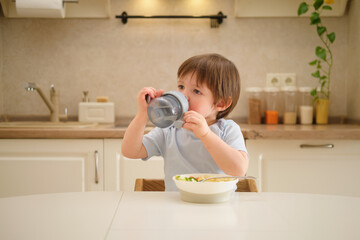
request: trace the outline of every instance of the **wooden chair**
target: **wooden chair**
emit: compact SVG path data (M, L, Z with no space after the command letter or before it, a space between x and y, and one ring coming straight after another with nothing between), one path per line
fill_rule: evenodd
M165 186L164 179L147 179L139 178L141 179L136 179L135 184L134 190L137 191L165 191Z
M146 179L140 178L142 179L136 179L134 191L165 191L165 187L164 180L162 179ZM256 184L256 181L253 179L242 179L237 183L237 187L236 192L258 192Z
M236 192L258 192L256 182L254 179L239 179L238 184L237 182L237 187Z

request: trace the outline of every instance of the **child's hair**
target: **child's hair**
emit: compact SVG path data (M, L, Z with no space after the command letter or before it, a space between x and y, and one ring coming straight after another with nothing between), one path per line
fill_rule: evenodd
M188 59L179 67L177 75L179 79L190 73L195 74L198 86L204 84L209 88L213 95L215 104L221 99L225 101L225 105L230 99L232 101L231 105L223 111L217 113L216 119L224 118L233 110L236 105L239 98L240 92L240 77L238 71L233 63L224 57L218 54L204 54L192 57Z

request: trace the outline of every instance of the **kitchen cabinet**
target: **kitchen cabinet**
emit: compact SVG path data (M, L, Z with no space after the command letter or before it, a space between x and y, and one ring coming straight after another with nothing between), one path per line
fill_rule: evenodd
M104 189L103 170L103 139L0 139L0 197L5 197L21 195L63 192L72 192L101 191Z
M78 0L78 3L65 3L65 18L109 18L110 14L110 0ZM21 18L16 11L16 2L12 0L0 0L3 12L5 17L14 18Z
M155 156L151 158L146 161L139 159L130 159L125 157L121 155L121 139L104 139L105 165L105 191L134 191L134 187L136 178L164 178L164 162L162 157Z
M122 138L101 139L0 139L0 197L59 192L116 191L133 191L136 178L164 178L164 162L162 157L153 157L146 162L139 159L129 159L121 155ZM288 192L330 194L360 196L360 176L358 172L360 168L360 140L301 140L247 139L246 143L250 158L250 163L248 175L257 177L257 184L260 191L269 192ZM300 144L333 144L335 148L301 148Z
M301 2L304 2L304 0L270 0L235 0L235 16L238 17L297 17L297 10ZM323 11L322 15L327 16L336 17L343 16L345 12L348 0L336 0L331 6L333 11ZM310 16L310 11L304 15L305 16Z
M6 197L22 195L63 192L110 191L134 191L135 178L164 178L163 169L164 165L162 157L153 157L147 161L139 159L130 159L121 155L121 139L0 139L0 197Z
M359 172L360 166L360 140L268 140L246 140L247 147L250 157L250 163L248 175L254 176L258 178L257 182L259 190L265 192L285 192L310 193L360 196L360 176ZM332 144L334 148L328 148L328 144Z

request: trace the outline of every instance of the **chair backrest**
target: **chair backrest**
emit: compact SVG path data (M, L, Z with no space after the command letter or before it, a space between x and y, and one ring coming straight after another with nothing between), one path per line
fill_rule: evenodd
M140 178L142 179L136 179L134 190L137 191L165 191L165 186L164 179L144 179Z
M144 179L140 178L142 179L136 179L134 191L165 191L165 187L164 180L162 179ZM236 192L258 192L255 180L253 179L242 179L237 183L237 187Z
M236 192L258 192L256 184L256 181L253 179L239 179L238 184L237 182L237 187Z

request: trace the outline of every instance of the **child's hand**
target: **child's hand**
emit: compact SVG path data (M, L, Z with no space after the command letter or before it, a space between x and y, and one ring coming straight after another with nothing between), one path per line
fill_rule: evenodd
M183 124L183 128L184 128L193 132L196 137L200 139L206 136L210 131L210 129L205 118L200 114L194 111L189 111L184 114L184 118L183 119L185 123Z
M138 93L137 100L138 108L139 112L146 112L149 104L146 100L146 95L148 95L153 99L159 97L163 94L164 90L157 90L151 87L145 87Z

